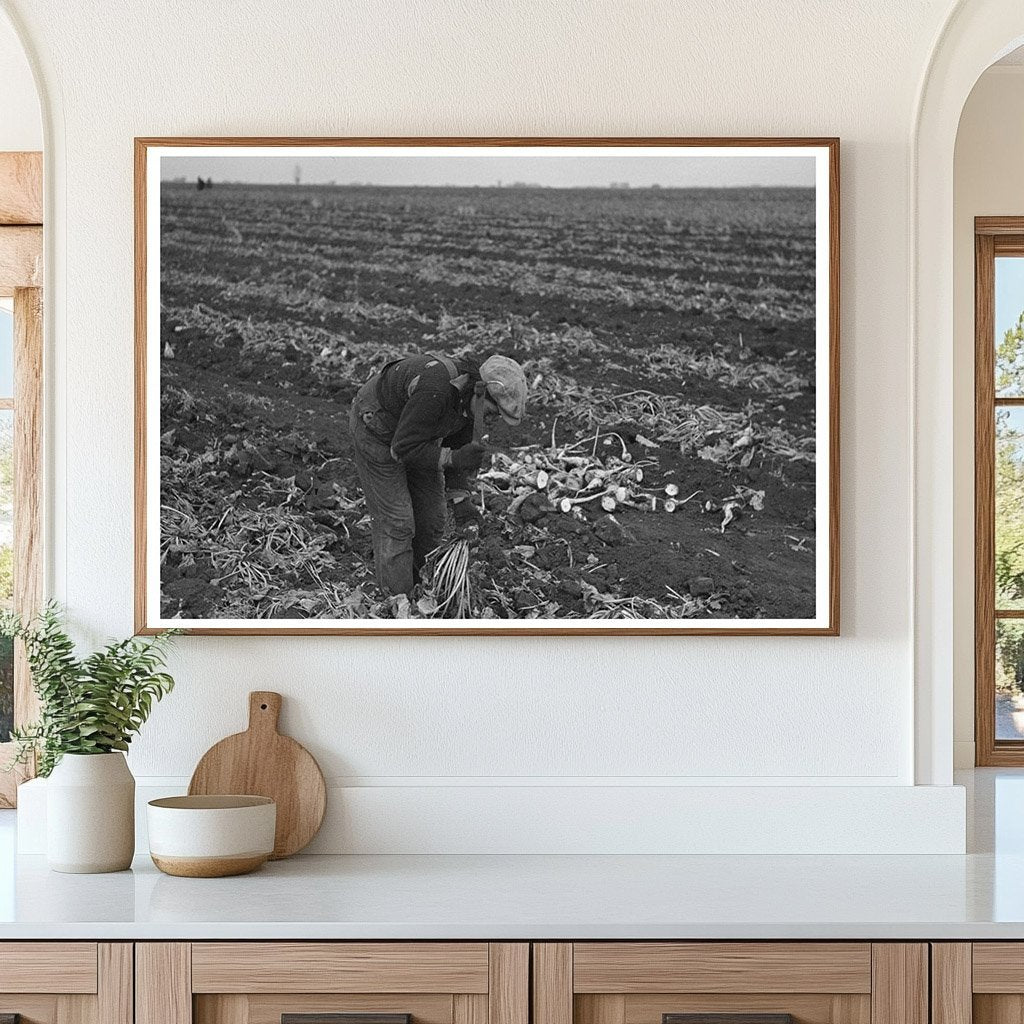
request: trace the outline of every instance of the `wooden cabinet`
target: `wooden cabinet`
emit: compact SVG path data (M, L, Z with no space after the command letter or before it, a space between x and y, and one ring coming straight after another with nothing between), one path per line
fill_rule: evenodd
M132 1024L132 943L59 942L0 942L0 1016L20 1019L21 1024Z
M533 946L533 1024L789 1024L865 1024L929 1024L929 955L926 943L649 942L599 943L538 943Z
M1024 942L977 942L973 943L937 943L932 945L933 1009L934 1024L1018 1024L1024 1020Z
M212 942L208 943L139 943L136 948L136 1024L285 1024L338 1024L403 1024L407 1014L411 1024L529 1024L529 946L525 943L447 942L346 943L274 942Z
M22 942L0 943L0 1016L19 1014L22 1024L1022 1024L1024 1020L1024 943L718 942L224 942Z

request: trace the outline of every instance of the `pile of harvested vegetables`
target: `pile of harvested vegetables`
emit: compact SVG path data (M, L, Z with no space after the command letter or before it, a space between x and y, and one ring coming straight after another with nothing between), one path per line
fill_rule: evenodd
M654 464L652 460L634 460L617 434L604 438L607 446L617 439L621 445L621 454L610 454L599 460L596 449L589 454L580 454L581 444L546 450L531 446L511 454L495 453L492 468L479 477L484 489L512 496L507 512L514 514L530 496L538 491L545 493L562 513L569 514L583 505L596 502L603 511L610 513L621 507L652 511L674 512L677 506L695 497L697 492L678 501L679 486L672 482L655 489L645 485L644 468Z
M591 617L685 617L693 614L700 601L669 586L665 602L607 593L585 579L587 572L603 566L595 550L620 543L631 535L615 514L629 512L672 514L701 495L700 489L683 496L678 483L660 476L657 457L635 457L620 434L597 432L591 439L558 446L552 429L551 446L530 445L492 453L489 465L478 475L476 493L458 492L452 495L452 537L431 557L425 572L425 592L416 609L427 617L494 617L503 611L516 617L555 616L561 610L552 588L576 597L576 586L565 586L549 556L552 542L560 547L570 570L580 560L579 593ZM738 485L724 500L708 497L700 504L703 513L720 515L719 532L723 533L744 511L762 511L766 492ZM520 585L510 593L500 585L503 565L513 567ZM639 443L646 450L658 449L658 444L640 436ZM497 534L507 543L505 553L493 540ZM539 550L547 551L541 566L536 557ZM481 547L484 555L473 565Z

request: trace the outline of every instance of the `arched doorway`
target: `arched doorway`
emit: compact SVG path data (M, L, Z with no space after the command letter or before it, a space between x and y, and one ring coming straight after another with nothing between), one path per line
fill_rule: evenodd
M974 585L954 572L955 515L953 459L954 301L954 240L953 217L954 152L961 112L976 81L995 60L1024 42L1024 9L1017 0L963 0L953 11L942 30L925 73L912 132L910 169L912 202L910 223L911 315L914 361L914 584L916 732L916 781L921 784L950 784L953 766L954 602L955 588Z

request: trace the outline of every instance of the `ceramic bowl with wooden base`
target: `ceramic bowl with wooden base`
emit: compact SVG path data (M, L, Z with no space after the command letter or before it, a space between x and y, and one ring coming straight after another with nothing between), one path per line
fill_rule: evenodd
M150 801L147 810L150 850L153 863L166 874L188 877L223 877L247 873L260 867L272 855L275 839L276 803L268 797L245 795L199 795L163 798Z

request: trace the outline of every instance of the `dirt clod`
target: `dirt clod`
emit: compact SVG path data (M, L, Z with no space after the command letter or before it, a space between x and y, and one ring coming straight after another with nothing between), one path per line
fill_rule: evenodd
M540 492L529 495L521 505L519 509L519 515L525 523L536 523L554 510L551 503L545 494Z
M636 541L635 536L613 517L609 515L599 520L594 526L593 533L604 543L611 546L616 546Z
M564 544L550 544L537 549L532 562L542 569L549 569L566 564L568 560L568 553Z

